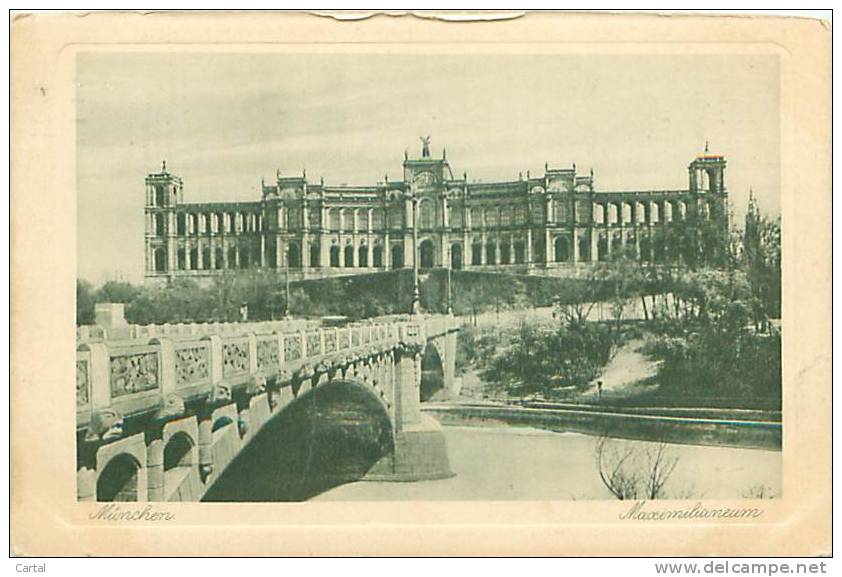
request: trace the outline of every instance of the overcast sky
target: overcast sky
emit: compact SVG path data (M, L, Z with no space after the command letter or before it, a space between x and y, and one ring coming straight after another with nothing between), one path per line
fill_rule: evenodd
M420 155L419 135L431 135L434 157L445 147L454 174L482 180L515 179L520 171L542 174L544 165L569 167L573 162L582 173L594 168L596 190L686 189L688 164L710 141L710 151L727 156L726 184L740 220L752 186L764 212L780 212L778 58L771 56L618 56L492 55L472 56L91 53L79 55L77 71L78 234L79 276L97 283L119 274L131 281L143 280L144 177L167 160L168 169L184 179L186 202L258 200L261 176L270 181L278 168L285 174L299 174L304 167L312 181L323 175L327 184L373 184L387 174L399 180L404 150Z

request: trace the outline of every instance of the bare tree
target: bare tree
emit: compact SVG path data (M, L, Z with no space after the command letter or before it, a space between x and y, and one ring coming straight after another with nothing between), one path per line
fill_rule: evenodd
M609 438L604 436L599 439L595 449L595 453L599 474L602 482L617 499L621 500L638 499L639 480L636 473L627 471L626 465L634 460L634 451L631 447L621 452L615 447L609 446Z
M619 500L640 499L658 499L666 497L664 487L678 464L678 458L670 456L667 444L661 443L656 446L643 449L627 446L622 449L611 445L609 436L601 436L595 448L595 457L600 478L608 490Z
M645 489L647 498L652 499L657 499L664 496L663 489L664 486L672 474L678 462L678 458L669 456L667 452L668 448L665 443L661 443L655 447L646 448L646 484Z

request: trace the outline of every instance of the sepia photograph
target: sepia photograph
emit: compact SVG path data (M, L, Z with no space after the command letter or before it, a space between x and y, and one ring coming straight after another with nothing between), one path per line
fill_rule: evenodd
M794 522L806 506L804 537L824 535L823 514L830 506L823 466L829 462L830 334L822 323L830 303L829 184L821 98L830 69L795 66L824 45L823 32L780 19L655 22L647 17L543 13L508 21L464 23L380 18L356 21L304 14L112 14L70 23L43 16L17 24L26 46L48 46L51 68L20 65L19 117L34 119L30 136L45 140L45 148L18 148L18 162L30 175L45 153L57 159L45 178L26 183L46 196L16 194L19 222L30 222L37 202L55 205L49 220L16 229L17 279L42 283L36 292L17 289L20 367L32 365L37 346L56 347L31 377L18 367L12 394L20 504L32 502L35 487L52 477L56 524L83 531L107 528L116 540L56 541L54 550L98 555L126 543L126 551L183 554L370 554L375 543L364 536L379 526L396 527L381 554L478 553L512 530L547 531L532 544L513 539L503 549L517 555L609 551L614 554L750 554L781 540L749 542L749 533ZM46 395L61 420L41 439L28 423ZM468 535L486 525L500 531L482 545L447 545L445 535ZM265 551L249 537L274 528L293 539ZM809 51L787 36L789 53L773 43L789 29L799 32ZM317 548L307 541L318 527L330 527L330 539ZM39 527L26 506L18 507L18 526ZM662 537L641 544L641 526ZM227 526L231 542L206 536ZM163 526L181 536L164 544ZM575 522L586 529L560 540ZM25 395L20 379L38 384Z
M78 250L77 317L77 431L79 500L113 501L460 500L775 498L781 493L781 313L778 56L527 56L78 53L77 60Z

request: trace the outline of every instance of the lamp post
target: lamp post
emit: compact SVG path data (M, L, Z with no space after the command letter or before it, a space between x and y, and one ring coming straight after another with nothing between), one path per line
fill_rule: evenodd
M418 255L417 242L418 238L417 229L417 198L412 190L410 193L412 224L412 239L413 261L413 290L411 308L410 313L414 315L420 313L420 295L419 278Z
M290 254L288 241L284 244L285 280L285 298L284 315L285 319L290 319L290 273L289 258Z
M452 245L449 239L447 241L447 264L446 268L447 272L447 307L446 312L449 316L453 314L452 299L452 267L453 263L452 256Z

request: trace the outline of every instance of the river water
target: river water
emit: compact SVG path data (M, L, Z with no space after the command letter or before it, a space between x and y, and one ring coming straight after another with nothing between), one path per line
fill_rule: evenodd
M411 483L370 482L366 481L343 484L313 498L321 501L411 500L564 500L613 499L600 480L595 455L596 437L573 433L560 433L525 427L480 427L444 426L451 466L456 475L449 479ZM779 451L684 445L668 445L666 456L678 459L674 472L665 486L666 498L687 498L726 499L756 496L761 489L766 497L780 495L782 458ZM620 454L631 448L644 461L643 451L654 448L655 444L639 441L611 440L607 450Z

